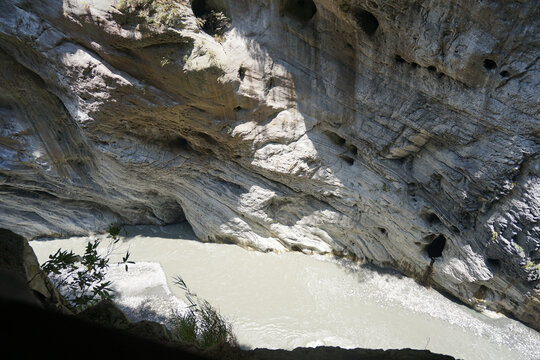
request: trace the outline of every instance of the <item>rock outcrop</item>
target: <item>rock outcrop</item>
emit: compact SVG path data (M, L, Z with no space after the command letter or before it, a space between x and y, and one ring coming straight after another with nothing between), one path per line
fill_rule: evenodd
M0 299L0 307L3 317L0 326L4 333L3 338L2 357L8 359L14 359L40 357L45 353L49 355L57 355L63 358L83 352L88 358L115 359L119 356L130 358L136 357L166 359L227 360L284 360L323 359L402 360L453 360L453 357L434 353L427 350L401 349L400 350L344 349L333 347L297 348L291 351L262 349L248 350L227 346L217 346L203 351L182 343L165 343L156 339L150 339L121 330L93 322L82 320L75 316L69 316L51 312L21 303L10 303Z
M52 283L45 272L41 269L36 256L26 239L8 230L0 228L0 299L3 301L18 302L45 309L63 314L71 315L72 313L67 303Z
M9 0L0 3L0 225L29 237L77 234L104 230L112 223L173 223L187 218L201 241L231 242L264 251L296 250L353 255L378 265L392 267L459 298L467 304L504 311L539 330L540 165L539 152L540 75L537 36L540 29L540 13L535 1L488 0L484 1L282 0L49 0L45 1Z

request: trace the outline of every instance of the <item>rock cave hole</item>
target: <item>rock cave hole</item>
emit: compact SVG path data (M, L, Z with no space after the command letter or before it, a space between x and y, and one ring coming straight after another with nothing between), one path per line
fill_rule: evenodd
M282 4L282 9L284 14L294 18L303 22L306 22L313 18L317 11L315 3L311 0L285 0Z
M426 250L429 257L433 259L434 258L436 258L441 257L446 244L446 238L443 234L438 234L431 242L431 243L426 246Z
M436 67L432 65L430 66L428 66L427 69L429 71L434 72L436 71Z
M436 225L441 223L441 222L440 218L434 213L432 212L428 212L422 215L422 216L425 221L429 224L432 225Z
M173 149L180 150L191 150L191 147L189 143L185 138L181 136L177 136L168 142L168 146Z
M246 193L246 191L241 185L222 179L217 179L216 184L219 184L221 193L225 193L229 192L235 195L235 196L239 196Z
M264 91L266 95L270 90L276 86L277 82L274 77L270 77L265 83L265 86Z
M334 133L329 131L325 131L325 133L330 139L333 143L339 146L343 146L346 144L346 140L338 135Z
M497 68L497 66L496 62L490 59L484 59L483 64L484 68L487 70L492 70L496 68Z
M379 26L379 23L376 17L371 13L365 10L358 10L354 12L354 16L357 23L364 32L369 36L374 35Z
M387 230L385 228L379 227L378 229L381 234L385 235L387 234Z
M202 28L202 30L210 35L222 35L230 25L231 21L230 17L226 13L224 4L218 0L192 0L192 10L199 23Z
M245 78L246 71L246 68L242 67L240 67L238 71L238 75L241 81L242 80Z
M350 157L345 155L341 155L340 158L342 159L350 166L354 165L354 159Z
M487 262L488 266L489 266L495 269L499 269L501 266L501 261L500 259L492 258L487 258Z
M236 106L234 109L235 112L239 112L240 111L244 109L240 106Z
M300 252L302 252L302 249L297 245L292 245L291 247L291 251Z
M505 77L505 78L510 76L509 72L505 70L501 72L500 71L500 76Z
M478 289L474 295L474 298L481 300L484 300L486 297L489 291L490 291L489 288L484 285L481 285Z
M400 63L404 63L405 61L400 55L396 54L394 58L396 62Z

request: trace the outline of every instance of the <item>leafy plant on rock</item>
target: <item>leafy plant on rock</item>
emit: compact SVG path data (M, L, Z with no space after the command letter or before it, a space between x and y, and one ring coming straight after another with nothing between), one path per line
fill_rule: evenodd
M177 276L174 282L178 287L185 291L186 298L190 304L184 314L173 313L170 321L172 330L179 338L200 348L205 349L215 345L219 345L227 343L233 346L238 346L236 338L232 330L232 325L226 321L224 317L217 312L206 300L200 300L197 295L191 292L182 278Z
M75 309L81 311L105 299L112 299L113 295L110 281L105 281L104 279L108 266L108 259L100 256L97 251L100 241L88 242L85 252L82 256L77 255L71 251L59 249L55 254L49 256L49 260L42 265L43 270L48 273L50 278L62 294Z
M539 279L540 279L540 263L536 263L531 260L527 260L522 266L524 270L528 273L528 278L527 276L528 281L535 281Z
M176 28L181 28L183 19L186 15L184 14L182 5L185 5L185 2L181 0L120 0L116 3L115 7L129 18L136 23L144 23L149 26L150 29L159 27L161 25Z
M222 36L230 25L231 20L224 13L220 11L210 10L209 12L196 19L199 26L207 33L211 35L219 37Z
M89 241L86 246L85 251L83 255L77 255L71 249L70 251L59 249L56 253L49 256L49 260L42 264L42 268L49 276L51 280L72 307L77 311L81 311L96 304L102 300L110 299L114 299L114 293L111 287L111 281L104 280L109 264L109 258L112 248L103 256L98 253L98 247L100 244L100 239L93 242ZM110 227L109 232L115 245L119 240L118 236L121 229L116 227ZM127 272L129 264L135 263L129 260L129 250L121 263L125 264Z

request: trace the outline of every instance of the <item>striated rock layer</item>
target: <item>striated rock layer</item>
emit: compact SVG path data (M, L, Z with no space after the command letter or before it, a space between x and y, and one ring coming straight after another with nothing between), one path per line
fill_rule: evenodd
M263 251L298 250L349 255L403 271L472 305L506 312L539 330L540 216L540 83L539 52L540 12L536 1L304 0L45 0L3 0L0 5L0 225L29 237L73 235L105 230L110 224L166 224L188 219L200 240L235 243ZM215 25L219 11L225 32Z

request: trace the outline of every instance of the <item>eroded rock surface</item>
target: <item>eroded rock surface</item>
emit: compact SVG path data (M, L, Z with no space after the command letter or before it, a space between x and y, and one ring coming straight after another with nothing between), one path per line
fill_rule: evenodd
M0 225L29 237L76 234L105 230L112 223L173 223L187 218L200 240L236 243L264 251L294 250L342 253L401 270L473 305L507 312L539 330L540 304L538 288L540 233L539 93L540 81L538 42L540 11L535 1L478 1L226 0L58 0L7 0L0 2ZM211 11L224 14L223 33L208 23Z

